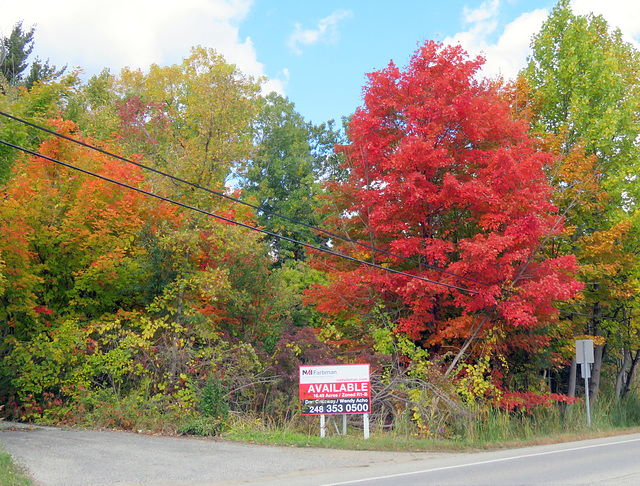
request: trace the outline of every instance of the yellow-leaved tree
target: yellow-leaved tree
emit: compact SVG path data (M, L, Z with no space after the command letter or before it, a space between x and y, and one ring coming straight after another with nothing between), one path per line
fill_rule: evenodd
M564 309L563 317L573 322L573 331L566 336L567 340L586 334L596 337L595 360L591 383L591 397L597 397L603 365L608 362L613 367L623 365L615 371L619 377L631 378L638 356L639 345L635 322L638 304L636 296L639 269L637 236L639 225L637 171L638 149L640 86L637 76L640 65L640 53L623 40L620 31L612 31L602 17L593 15L579 16L572 12L569 0L560 0L532 43L533 53L520 81L515 114L529 118L534 132L546 139L557 156L557 163L547 172L554 189L554 201L566 218L567 233L554 239L553 251L562 254L576 254L585 288L580 299ZM575 384L575 379L570 381L570 395Z

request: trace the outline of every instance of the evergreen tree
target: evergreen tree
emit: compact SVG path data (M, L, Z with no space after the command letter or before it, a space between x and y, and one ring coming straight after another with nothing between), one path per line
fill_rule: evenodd
M37 57L31 64L30 71L26 71L29 65L28 60L34 48L34 40L35 28L32 27L28 30L23 30L22 22L18 22L13 28L11 33L8 37L0 39L0 72L4 81L9 85L14 86L24 86L30 89L36 82L50 79L54 79L62 75L66 68L58 69L54 66L49 64L48 60L43 62Z

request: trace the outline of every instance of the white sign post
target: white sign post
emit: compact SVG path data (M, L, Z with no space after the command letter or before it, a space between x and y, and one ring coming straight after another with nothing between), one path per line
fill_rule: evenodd
M301 415L320 415L320 435L324 438L326 426L325 414L332 415L343 414L343 434L346 434L346 414L362 414L364 425L364 437L369 439L370 388L370 364L359 365L301 366L299 370L300 375L299 390Z
M594 351L593 340L588 339L584 340L575 340L576 352L576 362L581 365L581 372L585 382L585 394L587 418L588 427L591 427L590 408L589 385L588 381L591 375L591 369L590 365L594 362Z

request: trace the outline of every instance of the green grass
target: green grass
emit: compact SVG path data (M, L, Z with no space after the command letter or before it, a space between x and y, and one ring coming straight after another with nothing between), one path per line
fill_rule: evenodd
M31 486L34 484L21 469L14 464L10 455L6 452L0 451L0 485L5 486Z
M346 436L339 435L332 423L327 426L327 437L319 438L319 417L300 417L288 424L273 425L256 418L250 419L237 417L231 420L228 428L220 435L229 440L274 445L301 447L315 447L360 450L458 452L521 447L571 441L622 434L640 432L640 400L633 396L621 401L607 400L605 396L591 408L591 427L587 426L584 402L569 406L540 407L532 413L509 413L497 410L476 411L472 419L455 425L446 432L446 437L433 437L425 438L416 433L415 427L400 423L391 431L383 429L372 423L370 438L365 441L362 429L350 426Z
M222 438L233 441L282 446L325 448L355 450L406 451L416 451L439 450L451 452L463 451L463 446L453 441L440 441L402 436L391 433L377 434L371 435L369 439L364 439L362 430L349 430L347 436L332 435L322 438L317 431L309 434L297 431L275 429L271 430L257 430L250 432L240 432L233 429L222 434Z
M474 440L468 440L463 438L445 439L428 439L397 434L392 432L372 433L369 439L364 439L362 431L350 430L346 436L331 435L323 438L319 437L319 432L310 434L297 431L283 430L260 430L249 432L240 432L232 430L222 434L222 438L233 441L282 446L325 448L353 450L371 450L405 452L463 452L523 447L537 445L574 441L621 434L640 432L640 428L592 429L585 429L575 431L566 431L543 435L531 435L525 438L520 437L500 438L492 441Z

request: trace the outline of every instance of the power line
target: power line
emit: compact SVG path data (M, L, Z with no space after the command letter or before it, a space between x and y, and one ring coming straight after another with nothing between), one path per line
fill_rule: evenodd
M606 315L596 317L592 314L586 314L559 308L558 311L566 314L579 316L584 317L586 317L597 320L618 320L620 319L614 316L604 316ZM627 317L625 318L621 318L624 319L628 319L631 317Z
M79 172L83 173L140 193L202 214L280 239L287 241L318 251L342 258L377 269L419 280L429 283L446 287L450 289L477 294L477 291L456 286L436 281L379 265L352 257L352 256L319 247L277 234L261 228L253 226L192 206L186 204L136 187L87 170L19 146L0 139L0 143L36 157L44 159Z
M338 234L303 222L269 210L260 206L255 205L229 195L211 189L148 166L81 141L54 131L4 112L0 111L0 115L82 146L133 165L195 188L252 208L256 210L288 221L341 240L391 257L400 259L407 262L457 278L462 279L486 286L491 285L470 277L459 275L433 265L419 262L361 242L356 241Z

